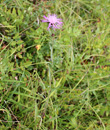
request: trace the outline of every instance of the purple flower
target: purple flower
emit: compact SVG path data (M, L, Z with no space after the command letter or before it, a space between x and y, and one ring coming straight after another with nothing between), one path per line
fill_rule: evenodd
M48 17L44 16L43 15L44 19L44 20L41 21L44 22L48 22L49 24L47 29L50 30L48 29L52 27L55 31L55 29L60 29L62 26L63 22L62 21L61 23L62 19L56 18L58 17L54 14L50 15L46 16Z

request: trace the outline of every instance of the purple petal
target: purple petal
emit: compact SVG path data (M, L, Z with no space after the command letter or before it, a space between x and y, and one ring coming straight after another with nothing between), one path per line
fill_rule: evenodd
M55 14L48 14L47 18L44 14L43 18L45 18L41 21L44 22L50 23L49 24L47 30L49 30L49 28L53 27L51 28L55 30L56 29L60 29L61 28L63 24L62 19L56 17L58 16Z
M42 20L42 22L48 22L48 20Z
M52 26L50 22L49 25L47 29L50 30L48 29Z
M49 28L52 26L50 22L49 24Z
M57 28L54 24L53 27L55 30Z
M57 15L55 14L51 15L57 17Z
M58 24L63 24L63 22L58 22Z
M60 21L62 21L62 19L56 18Z
M53 28L58 29L60 29L62 27L58 25L53 25Z
M59 29L63 26L60 25L57 25L56 28Z
M44 15L43 17L46 19L47 19L49 18Z

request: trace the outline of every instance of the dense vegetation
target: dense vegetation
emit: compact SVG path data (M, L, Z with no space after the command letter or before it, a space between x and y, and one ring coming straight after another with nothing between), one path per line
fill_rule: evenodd
M108 0L1 0L0 3L0 129L3 130L110 130L110 1ZM48 23L42 23L43 15L47 16L49 14L55 14L64 21L61 29L51 30L53 29L47 30Z

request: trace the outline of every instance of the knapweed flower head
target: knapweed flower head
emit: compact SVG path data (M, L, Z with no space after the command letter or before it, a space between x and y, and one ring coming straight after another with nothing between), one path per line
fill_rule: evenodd
M61 28L63 23L62 20L63 19L56 18L58 17L54 14L50 15L46 16L48 17L44 16L43 15L44 19L43 21L42 19L42 22L46 22L49 23L48 28L47 27L48 31L50 27L51 28L55 30L56 29L60 29Z

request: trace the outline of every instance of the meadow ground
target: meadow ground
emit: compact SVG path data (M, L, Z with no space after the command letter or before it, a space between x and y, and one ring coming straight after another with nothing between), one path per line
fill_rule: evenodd
M1 0L0 3L0 129L3 130L110 130L110 0L37 0ZM42 22L43 16L48 16L48 14L56 14L58 18L61 18L63 22L62 28L53 30L53 27L47 30L48 22Z

